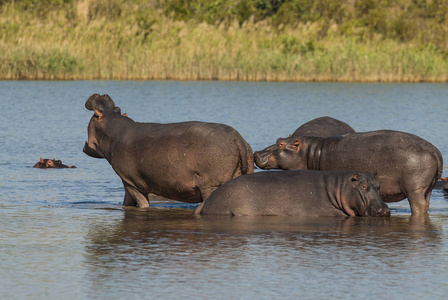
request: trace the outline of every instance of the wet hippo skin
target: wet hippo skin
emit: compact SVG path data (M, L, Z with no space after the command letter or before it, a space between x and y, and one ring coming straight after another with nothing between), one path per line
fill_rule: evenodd
M196 203L204 201L212 191L225 182L243 174L252 173L254 168L252 150L248 144L234 128L223 124L199 122L188 122L165 124L135 122L127 116L121 114L121 109L115 105L111 98L107 95L94 94L86 101L85 106L88 110L94 111L88 127L88 140L82 150L88 155L97 158L106 158L121 179L125 189L125 194L123 205L137 205L142 208L149 206L148 197L150 193L160 196L189 203Z
M308 136L327 137L349 133L355 132L353 128L346 123L328 116L324 116L312 120L302 125L296 129L290 137ZM263 153L270 153L276 150L277 146L276 144L273 144L260 151L258 151L259 155Z
M317 171L297 170L299 171L269 172L259 172L242 176L226 183L212 193L203 206L201 213L205 215L248 215L307 216L311 217L324 216L389 216L390 212L388 207L381 199L379 192L379 186L372 174L343 171L331 171L327 172Z
M412 134L388 130L381 130L361 133L349 133L344 135L324 138L307 136L283 138L278 139L276 147L268 151L255 152L255 162L261 169L273 169L294 170L303 169L328 171L333 170L355 170L374 174L380 185L380 193L384 202L395 202L407 198L413 214L422 214L428 211L431 191L442 173L443 161L440 151L426 140Z
M351 126L344 122L334 118L328 116L324 116L312 120L302 125L293 132L292 137L305 136L310 136L327 137L349 133L355 132Z

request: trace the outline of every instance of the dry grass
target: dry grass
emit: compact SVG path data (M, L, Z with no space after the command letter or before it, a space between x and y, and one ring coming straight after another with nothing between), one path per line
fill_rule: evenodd
M143 19L139 17L139 11L127 11L119 18L114 19L98 18L89 20L81 1L74 16L68 18L65 11L60 10L49 13L45 22L28 14L15 11L11 5L3 5L0 17L0 79L125 79L228 80L275 81L328 81L401 82L448 82L448 61L435 47L418 45L411 43L402 43L388 39L375 38L362 42L358 39L343 36L330 30L326 38L316 38L323 24L316 23L284 28L273 27L267 22L246 22L240 27L237 22L228 26L216 26L202 23L175 21L152 9L145 10Z

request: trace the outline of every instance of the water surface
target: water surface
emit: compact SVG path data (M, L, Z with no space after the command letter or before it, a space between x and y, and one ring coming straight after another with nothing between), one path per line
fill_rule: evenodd
M444 133L448 84L372 84L302 83L95 81L56 82L36 81L0 81L0 103L3 111L0 120L0 264L2 274L0 299L178 299L182 297L201 299L312 299L342 298L445 299L448 289L448 194L441 190L433 191L428 218L412 218L407 200L391 204L392 217L374 218L200 217L190 214L196 205L155 200L148 212L120 207L124 193L119 179L105 160L91 158L82 153L88 123L92 113L84 108L85 100L94 93L108 94L133 120L162 123L195 120L225 123L236 128L256 151L271 144L279 137L285 137L302 124L314 118L327 115L345 121L358 131L390 129L414 133L431 142L446 156L448 143ZM43 170L31 168L41 157L61 159L65 164L76 165L77 169Z

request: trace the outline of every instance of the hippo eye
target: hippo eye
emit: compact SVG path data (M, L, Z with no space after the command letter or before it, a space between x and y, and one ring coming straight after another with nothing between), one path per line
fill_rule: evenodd
M280 142L278 146L281 150L282 149L286 146L286 143L284 142Z
M368 188L367 184L362 184L361 187L363 190L367 190Z

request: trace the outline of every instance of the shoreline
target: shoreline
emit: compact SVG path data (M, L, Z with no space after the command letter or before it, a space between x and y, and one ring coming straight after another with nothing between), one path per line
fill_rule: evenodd
M305 78L299 79L279 79L281 80L273 79L231 79L225 78L221 79L213 78L178 78L174 77L170 78L156 78L152 77L144 78L71 78L4 78L0 76L0 81L192 81L229 82L279 82L277 83L285 82L285 83L289 82L294 83L294 82L313 83L397 83L405 83L409 84L418 83L448 83L448 79L443 80L419 79L402 80L398 79L397 80L365 79L354 80L344 79L317 79L313 78L309 79Z

